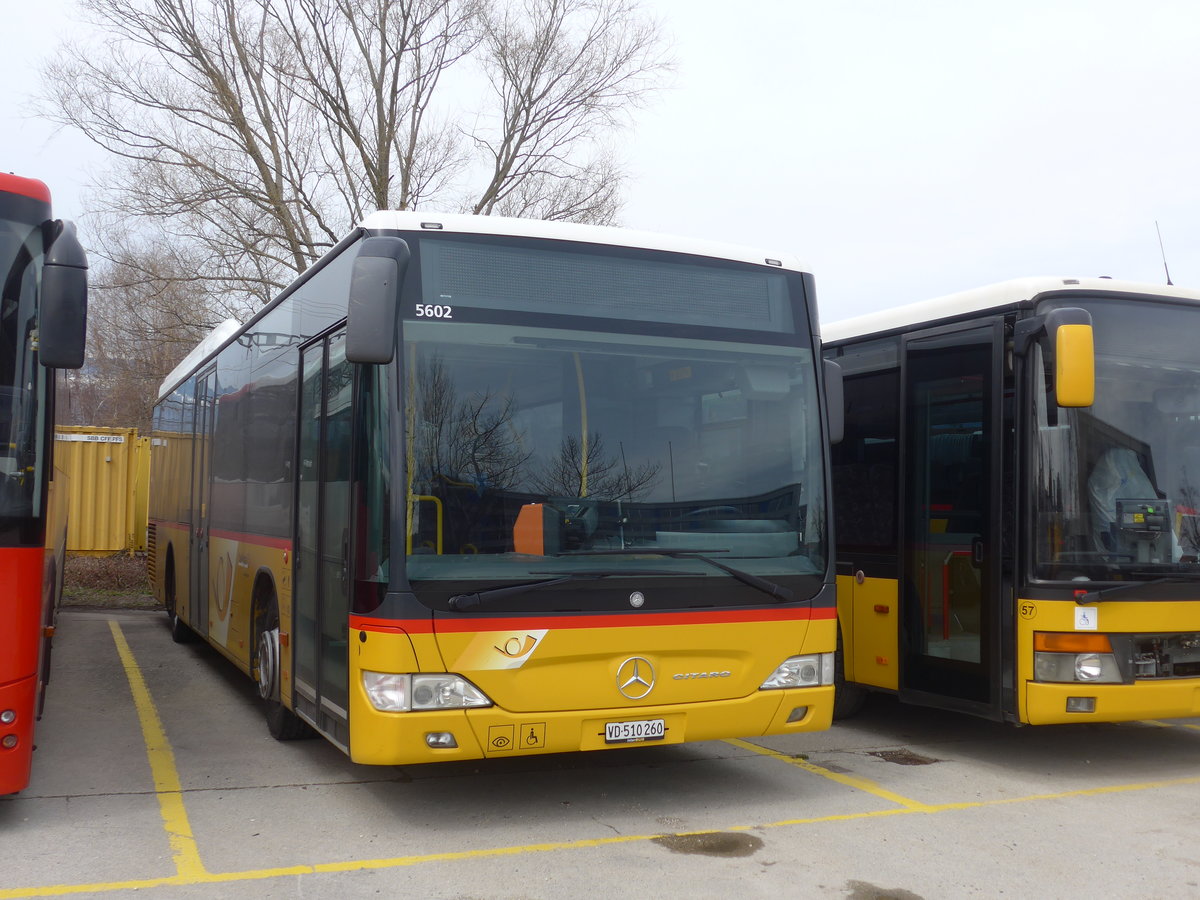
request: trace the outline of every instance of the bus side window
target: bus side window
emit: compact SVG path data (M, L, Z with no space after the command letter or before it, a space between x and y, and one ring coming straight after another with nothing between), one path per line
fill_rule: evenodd
M833 448L833 481L836 535L839 547L868 552L895 554L898 458L898 413L897 398L899 375L896 369L845 378L844 389L846 415L844 440Z

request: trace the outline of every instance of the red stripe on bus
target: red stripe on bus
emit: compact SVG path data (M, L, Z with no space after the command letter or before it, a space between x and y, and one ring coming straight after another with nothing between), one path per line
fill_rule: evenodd
M409 633L459 633L538 628L567 629L618 627L728 624L817 620L833 620L836 616L836 607L819 608L728 610L702 612L693 610L674 612L649 613L637 611L615 614L567 616L496 617L492 618L466 617L438 620L435 627L433 619L383 619L351 615L350 626L358 630L394 631L399 629Z
M211 529L209 533L210 538L214 537L252 545L291 551L293 544L292 539L244 533L219 529ZM176 528L185 532L190 532L192 527L189 523L150 519L150 524L157 526Z
M217 538L236 541L242 543L290 551L293 543L290 539L242 533L217 529L210 529L210 538Z

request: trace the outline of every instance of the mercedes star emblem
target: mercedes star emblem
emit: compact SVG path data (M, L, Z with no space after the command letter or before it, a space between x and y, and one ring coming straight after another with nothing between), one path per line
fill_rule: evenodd
M621 694L631 700L639 700L645 698L651 691L655 684L655 672L652 664L646 659L642 657L630 657L620 665L617 675L617 686Z

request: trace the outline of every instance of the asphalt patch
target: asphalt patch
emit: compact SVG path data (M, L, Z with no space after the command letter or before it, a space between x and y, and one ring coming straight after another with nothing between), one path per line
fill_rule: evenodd
M898 749L900 750L871 751L870 754L886 761L901 765L927 765L942 761L941 760L920 755L906 749Z

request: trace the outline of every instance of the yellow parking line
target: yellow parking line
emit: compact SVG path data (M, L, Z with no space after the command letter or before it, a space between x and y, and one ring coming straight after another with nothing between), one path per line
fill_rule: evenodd
M141 724L165 828L173 850L178 874L164 877L83 884L66 884L0 889L0 900L36 897L53 897L144 889L156 887L238 883L293 876L391 869L425 864L594 848L653 840L665 834L615 836L564 842L552 842L367 860L338 861L211 874L203 867L182 799L182 792L172 751L138 665L118 624L110 619L110 627L129 682ZM763 824L732 826L728 831L789 827L916 814L931 814L1029 802L1059 800L1200 784L1199 776L988 800L930 805L894 793L867 779L842 774L746 741L730 740L728 744L782 761L823 778L872 794L898 806L881 810L782 820ZM1200 730L1200 726L1188 724L1182 727Z
M0 889L0 900L15 900L28 897L46 897L170 886L237 883L292 876L391 869L432 863L514 856L535 853L586 849L654 840L664 834L607 837L574 841L531 844L399 857L287 866L223 873L200 872L161 878L85 884L47 886L19 889ZM865 812L783 820L751 826L741 825L723 829L729 831L776 828L919 814L931 814L1028 802L1066 799L1200 784L1200 776L999 799L927 806L922 804ZM691 834L713 833L715 829L688 833ZM851 778L852 783L866 780Z
M205 873L183 801L181 786L172 750L140 669L118 623L110 618L109 624L131 691L139 719L163 822L172 851L177 873L181 876L199 876Z
M1200 731L1200 725L1193 724L1174 721L1146 720L1139 720L1140 724L1163 728L1171 728L1180 727Z
M18 898L63 896L124 890L136 890L154 887L232 883L311 874L340 873L397 868L429 863L478 859L520 855L531 853L592 848L624 843L648 841L663 835L618 836L572 841L512 846L389 858L298 865L223 873L199 872L166 877L116 882L101 882L86 884L44 886L19 889L0 889L0 900L14 900Z
M736 739L730 739L725 742L734 746L777 759L832 781L866 792L885 800L898 804L906 809L917 811L927 811L934 808L920 802L892 792L867 779L834 772L799 758L793 757L747 741Z

